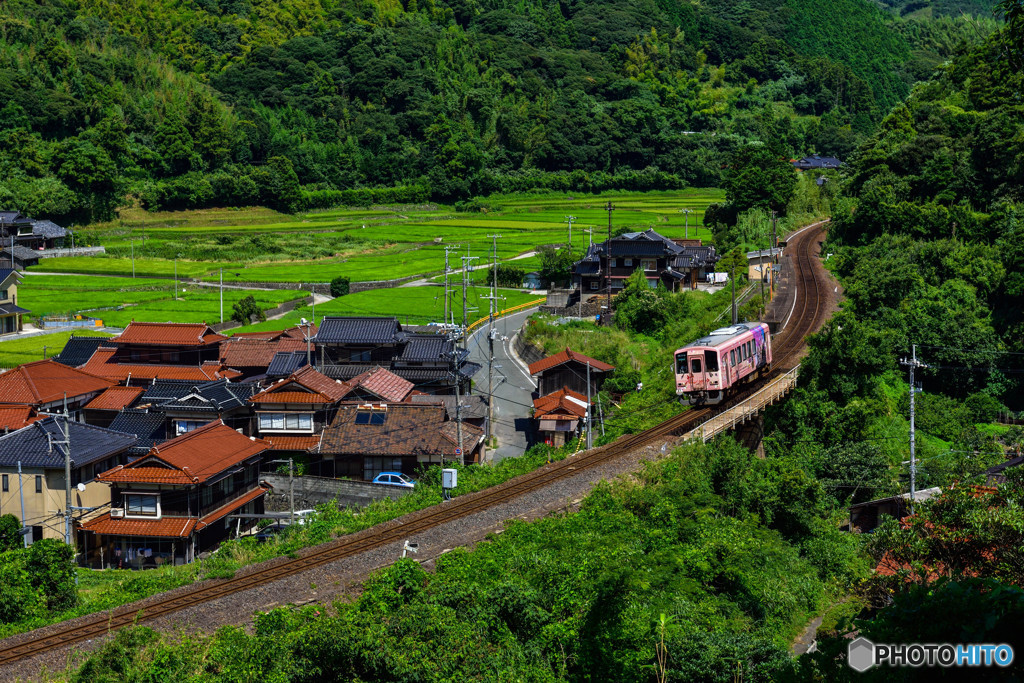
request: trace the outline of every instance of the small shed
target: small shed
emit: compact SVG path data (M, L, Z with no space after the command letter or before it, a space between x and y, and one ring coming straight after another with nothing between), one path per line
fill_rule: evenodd
M529 372L538 382L538 392L542 396L564 388L586 395L588 390L587 381L589 367L590 389L591 393L597 393L606 376L614 370L614 366L573 351L568 346L565 350L529 365Z

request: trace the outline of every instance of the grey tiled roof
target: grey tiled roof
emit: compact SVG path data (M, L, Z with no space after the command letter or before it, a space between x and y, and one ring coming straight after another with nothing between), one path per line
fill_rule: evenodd
M78 368L85 364L92 356L98 347L102 345L108 339L101 337L82 337L72 336L68 341L62 351L52 359L62 364Z
M340 317L328 316L323 319L315 337L316 342L322 344L360 344L364 345L379 344L390 344L395 342L396 335L402 330L396 318L376 317Z
M481 419L487 417L487 402L484 396L476 395L460 396L462 407L461 414L464 419ZM450 419L455 419L456 412L455 395L413 395L408 400L413 403L422 403L426 404L441 403L445 405Z
M453 342L447 338L436 335L409 335L403 351L396 360L407 362L424 362L444 360L450 360Z
M4 315L23 314L31 312L27 309L19 307L13 304L0 304L0 315Z
M714 246L689 246L682 248L681 252L672 260L671 266L675 268L681 268L685 269L706 267L715 264L719 259L715 252Z
M67 233L66 229L56 224L49 220L32 220L33 235L47 239L65 237Z
M6 278L13 273L17 272L16 270L9 268L0 268L0 281L2 281Z
M150 403L163 403L172 400L181 398L189 394L195 386L194 382L178 380L163 380L157 379L153 383L146 386L146 390L139 400L139 404Z
M15 245L13 248L13 254L16 259L23 260L37 260L40 258L40 254L36 251L20 245ZM2 249L2 253L9 256L12 252L12 247L8 246Z
M307 354L303 351L295 351L291 352L277 352L273 357L267 369L266 374L269 377L286 377L307 364Z
M163 411L184 410L200 410L214 412L221 412L247 406L247 399L257 393L258 387L253 384L230 383L226 380L219 380L211 382L192 386L187 395L159 404L158 409Z
M58 425L57 418L49 417L26 427L0 437L0 466L15 466L19 460L24 467L64 468L64 454L60 447L53 444L53 440L63 440L63 418ZM137 443L137 437L132 434L76 422L68 422L71 457L75 467L98 461L127 449Z
M123 409L115 418L109 429L136 435L138 439L133 451L138 452L147 452L153 445L167 440L165 423L166 419L165 414L158 412L148 412L143 410Z

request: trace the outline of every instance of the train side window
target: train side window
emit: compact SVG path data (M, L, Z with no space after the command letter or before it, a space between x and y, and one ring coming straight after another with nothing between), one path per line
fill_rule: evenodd
M701 362L699 358L692 358L691 361L691 373L701 373Z
M730 351L731 366L735 367L736 363L736 350L735 350Z
M712 351L705 351L705 366L708 372L715 372L719 371L718 355L716 351Z

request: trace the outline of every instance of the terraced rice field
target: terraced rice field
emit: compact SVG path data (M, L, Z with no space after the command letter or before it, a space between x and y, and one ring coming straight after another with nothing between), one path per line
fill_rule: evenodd
M19 305L32 311L29 317L82 315L102 319L106 326L123 327L133 320L151 322L220 322L220 304L219 291L215 288L193 286L188 283L179 283L176 300L174 280L137 278L97 277L82 275L29 275L18 289ZM234 303L251 294L262 309L268 309L306 294L302 292L283 290L274 291L225 289L223 298L225 320L230 319Z
M131 272L130 240L135 239L135 275L149 277L170 277L173 273L173 256L179 252L178 277L216 279L216 270L224 268L226 281L326 282L341 274L359 282L443 272L444 246L458 245L454 263L461 255L489 256L492 234L499 234L498 257L505 260L547 244L564 244L569 239L565 216L576 216L572 236L573 250L582 251L591 239L585 229L592 228L595 241L605 238L608 229L607 200L613 202L612 227L642 230L652 227L668 237L684 236L684 217L680 209L690 209L688 236L708 239L709 233L703 226L704 208L725 198L720 190L698 189L672 192L495 196L486 199L487 213L457 213L449 207L429 205L406 207L343 208L291 216L260 208L155 213L128 209L119 221L80 229L78 234L85 242L98 243L117 253L117 257L46 259L36 270L128 276Z

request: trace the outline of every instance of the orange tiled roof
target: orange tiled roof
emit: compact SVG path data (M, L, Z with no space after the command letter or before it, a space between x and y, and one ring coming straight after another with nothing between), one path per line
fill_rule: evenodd
M570 361L575 361L585 365L589 363L592 371L607 372L614 370L614 366L602 362L579 353L572 351L568 346L565 350L536 362L529 365L529 371L531 375L535 375L546 370Z
M63 365L52 360L42 360L21 365L7 372L0 374L0 403L35 405L54 402L60 400L66 395L68 399L104 390L114 383L84 369L78 369Z
M305 349L305 342L300 339L283 338L278 339L244 338L230 339L223 344L221 350L221 362L225 365L233 368L242 367L260 367L265 368L269 365L275 354L280 351L293 351Z
M35 415L32 407L25 405L0 405L0 430L15 430L20 429L44 418L41 416Z
M145 520L120 518L114 519L107 513L82 525L83 529L99 534L150 537L187 537L194 531L199 531L266 493L268 489L259 487L232 501L200 518L164 517L158 520Z
M358 381L357 386L361 387L388 402L402 402L409 394L415 385L411 382L382 367L377 366Z
M144 456L124 466L120 466L98 475L96 479L107 482L122 482L188 484L199 483L270 448L271 443L262 439L244 436L218 420L155 446Z
M586 416L587 397L579 393L564 387L563 388L534 400L535 418L550 417L557 415L562 415L573 418Z
M320 439L320 435L304 436L284 436L270 435L265 437L272 445L272 450L307 451L319 445Z
M141 387L129 387L115 386L107 389L101 394L84 406L85 409L119 411L134 402L139 396L145 392L145 388Z
M252 403L331 403L340 400L351 391L352 379L347 383L342 383L327 377L311 366L304 366L285 379L280 381L249 399ZM309 391L296 390L296 385Z
M206 323L169 323L137 322L133 321L120 335L112 339L113 344L134 344L180 346L201 346L218 343L228 338L215 332Z
M240 372L227 368L216 362L208 362L200 366L167 365L157 364L125 364L113 362L114 348L99 347L82 369L100 377L118 381L127 381L129 378L139 380L166 379L202 382L219 379L231 379L241 376Z

